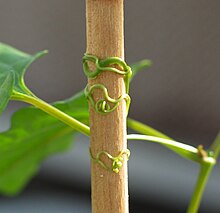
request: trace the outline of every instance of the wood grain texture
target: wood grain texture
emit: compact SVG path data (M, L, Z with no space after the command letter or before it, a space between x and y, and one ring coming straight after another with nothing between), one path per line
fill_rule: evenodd
M86 0L87 32L87 53L95 55L101 58L116 56L124 59L124 27L123 0ZM127 161L125 160L122 168L118 174L113 172L104 170L101 166L91 161L92 201L92 213L128 213L128 189L127 166ZM104 150L116 157L122 150L127 150L126 131L126 105L125 101L122 101L116 110L106 115L99 114L90 106L91 145L92 154L95 155L100 151ZM89 80L89 86L98 83L104 84L108 90L110 97L117 98L125 93L125 88L123 76L107 71L102 73L95 80ZM99 100L102 95L102 91L96 90L94 96L95 100ZM103 161L110 166L111 161L103 156Z

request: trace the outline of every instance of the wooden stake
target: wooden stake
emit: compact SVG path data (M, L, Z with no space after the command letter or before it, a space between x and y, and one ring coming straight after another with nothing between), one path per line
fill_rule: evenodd
M107 57L116 56L124 59L124 27L123 0L86 0L87 32L87 53L94 55L102 59ZM92 213L128 213L128 192L127 169L127 162L125 159L123 166L118 174L104 169L98 164L91 162L92 200ZM93 156L103 150L116 157L121 151L126 151L127 147L126 134L126 106L125 101L122 101L117 109L109 114L103 115L99 114L90 106L91 145L91 149ZM95 80L89 80L89 85L100 83L105 85L108 90L110 97L117 98L125 93L125 87L123 77L124 76L107 71L102 73ZM99 100L102 95L101 91L97 90L94 95L96 100ZM103 157L105 163L110 165L110 159Z

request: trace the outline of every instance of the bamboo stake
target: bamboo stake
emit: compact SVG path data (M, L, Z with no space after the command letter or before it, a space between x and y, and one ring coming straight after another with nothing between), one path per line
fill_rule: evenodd
M123 0L86 0L87 32L87 53L95 55L102 59L107 57L116 56L124 59L124 27ZM92 212L95 213L128 213L128 192L127 169L127 163L125 159L123 166L118 174L105 170L98 164L91 162ZM104 150L116 157L122 150L127 150L126 131L126 106L125 101L122 101L117 109L109 114L103 115L98 114L90 105L91 146L91 152L95 155L99 152ZM105 85L111 97L116 98L125 93L125 88L123 76L107 71L102 73L95 80L89 80L89 85L100 83ZM96 100L99 100L103 93L97 90L94 95ZM103 157L103 161L107 164L110 164L110 159Z

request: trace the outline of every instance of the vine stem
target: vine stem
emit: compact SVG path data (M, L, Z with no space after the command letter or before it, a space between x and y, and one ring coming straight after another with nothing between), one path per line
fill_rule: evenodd
M187 213L197 213L200 205L203 193L209 177L214 165L214 163L210 163L204 162L200 164L200 171L195 188L190 202L189 206L187 210Z
M45 112L56 118L74 129L88 136L90 136L90 128L86 125L68 115L56 108L40 99L36 97L32 96L25 95L20 93L14 93L11 98L13 100L22 101L33 105Z
M187 210L187 213L194 213L198 212L199 206L200 205L203 193L209 177L214 166L219 156L220 150L220 131L212 144L208 150L212 155L213 162L205 162L203 161L200 165L200 171L195 188L190 202L189 206Z
M191 160L196 161L201 161L201 157L199 157L197 148L194 147L183 143L168 139L152 136L148 135L130 134L128 136L127 134L127 139L130 140L144 140L159 143L163 145L165 145L170 148L171 148L177 152L182 154L183 152L184 157L186 157Z
M201 162L201 158L199 157L195 151L197 149L193 147L189 148L191 149L191 151L187 150L190 146L185 144L181 143L178 142L178 146L188 147L187 148L187 149L181 149L177 148L171 144L175 144L176 142L171 138L155 129L147 125L133 119L129 118L128 117L127 122L128 127L142 134L153 136L170 141L170 144L166 143L162 143L162 144L176 153L187 159L192 160L196 162Z

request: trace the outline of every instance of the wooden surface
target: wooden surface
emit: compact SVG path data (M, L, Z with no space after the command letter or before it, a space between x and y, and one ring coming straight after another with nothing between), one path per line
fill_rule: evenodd
M100 58L104 58L114 56L124 58L124 27L123 0L86 0L87 32L87 53L95 55ZM92 213L128 213L128 191L127 168L127 163L125 159L122 168L118 174L111 171L106 171L99 165L91 161L92 195ZM90 106L91 145L91 149L94 156L99 152L103 150L114 156L118 155L120 151L127 149L126 134L126 105L124 99L115 111L106 115L100 115ZM89 85L100 83L104 84L108 90L110 97L117 98L125 93L125 87L122 75L105 71L94 80L89 80ZM93 96L97 101L103 95L98 89ZM110 166L111 161L103 156L103 161Z

